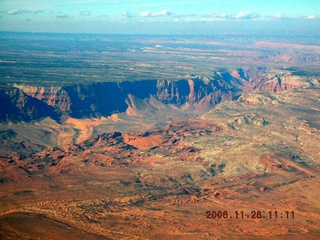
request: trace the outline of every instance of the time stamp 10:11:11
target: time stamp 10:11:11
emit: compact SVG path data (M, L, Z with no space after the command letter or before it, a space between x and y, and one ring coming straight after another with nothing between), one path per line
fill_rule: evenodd
M263 211L251 211L251 213L244 213L244 211L235 211L231 213L232 212L224 211L206 211L206 218L209 219L260 219L294 219L295 216L294 211L267 211L269 212Z

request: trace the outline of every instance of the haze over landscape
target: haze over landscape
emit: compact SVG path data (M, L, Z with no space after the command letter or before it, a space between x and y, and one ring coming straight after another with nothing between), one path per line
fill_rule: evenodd
M0 239L240 239L320 239L320 233L320 70L320 2L315 0L257 1L250 0L148 1L105 0L41 1L30 0L20 1L1 0L0 6Z

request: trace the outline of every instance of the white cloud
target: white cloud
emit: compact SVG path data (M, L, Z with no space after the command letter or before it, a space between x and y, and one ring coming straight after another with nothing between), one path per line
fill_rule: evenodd
M255 14L247 11L246 12L242 12L238 13L235 17L235 19L245 20L248 19L246 20L250 19L254 19L258 17L259 16Z
M151 16L151 12L147 11L143 11L145 12L141 12L140 16L143 17L150 17Z
M141 12L140 16L143 17L161 17L170 16L174 15L174 14L166 10L162 10L158 12L153 12L147 11Z
M238 12L240 13L232 15L225 13L215 13L207 15L202 15L202 16L194 14L179 14L170 12L167 10L162 10L157 12L145 11L140 13L141 18L164 17L171 17L172 21L179 22L177 21L194 22L208 22L231 21L261 21L278 20L276 21L287 20L304 19L313 20L320 19L320 16L316 15L305 16L295 17L289 17L280 12L276 13L272 15L262 15L248 11ZM121 15L126 16L132 15L128 12L125 12Z
M11 9L13 10L8 10L6 13L9 15L15 15L20 14L31 13L32 11L24 9Z
M212 16L216 18L221 18L226 19L231 17L225 13L220 13L218 14L213 14Z
M263 18L259 15L254 13L248 12L241 12L235 15L231 15L224 13L217 13L209 15L203 15L200 17L191 17L185 18L185 21L198 22L212 22L225 21L244 20L254 20L261 19Z
M225 13L214 13L216 14L208 15L203 15L202 18L207 19L211 21L224 21L234 19L234 17Z
M135 16L135 15L127 11L126 11L122 13L122 17L123 16L127 18L134 18Z
M286 17L281 13L277 13L271 16L273 17L271 18L276 19L282 19Z
M277 13L273 15L272 14L271 18L277 20L287 20L294 19L289 17L288 17L281 13Z
M11 15L26 14L30 13L37 14L46 12L42 10L30 11L32 10L22 9L10 9L12 10L4 11L0 11L3 13L7 13L5 14Z
M90 16L91 15L91 11L83 11L79 13L81 14L79 15L86 16Z
M307 18L305 19L311 20L315 20L319 18L317 15L311 15L304 18Z
M173 15L172 14L172 13L166 10L161 10L163 11L152 13L153 18L154 17L167 16Z

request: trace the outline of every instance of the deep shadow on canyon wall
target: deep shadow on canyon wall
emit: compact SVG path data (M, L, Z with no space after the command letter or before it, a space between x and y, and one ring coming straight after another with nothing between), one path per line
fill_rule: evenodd
M113 82L95 83L88 85L75 85L63 87L39 87L23 85L15 85L1 90L0 101L6 103L4 108L2 108L0 118L3 121L21 121L19 120L27 121L50 116L55 119L63 117L85 118L105 116L109 116L113 113L118 112L125 112L128 106L126 102L127 96L130 94L142 99L148 98L152 95L165 104L171 104L182 105L188 102L191 104L198 104L204 99L209 96L217 100L211 102L210 107L218 103L223 99L234 99L240 96L241 89L230 85L224 82L212 81L206 83L199 79L194 80L182 80L178 81L154 80L137 81L133 82L128 81L117 83ZM16 97L17 93L23 97Z
M78 118L106 117L118 112L125 112L128 107L126 100L129 94L141 99L149 98L151 95L165 104L175 104L179 106L187 103L194 107L194 109L203 111L211 109L217 104L226 100L235 100L239 98L243 91L247 91L265 90L267 85L267 91L282 91L282 86L280 81L272 82L265 73L265 69L250 69L246 71L242 69L232 71L216 72L209 78L194 77L190 79L176 81L164 80L155 80L112 82L93 83L85 85L81 84L59 87L54 86L50 87L23 85L18 85L8 86L0 88L0 100L3 105L0 111L0 121L29 121L49 117L59 121L69 117ZM291 87L286 85L285 91Z

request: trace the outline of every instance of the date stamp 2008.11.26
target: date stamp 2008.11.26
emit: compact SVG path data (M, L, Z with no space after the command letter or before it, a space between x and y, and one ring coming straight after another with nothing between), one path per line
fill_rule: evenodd
M278 210L270 211L264 211L254 210L249 212L239 211L231 211L233 212L227 211L218 211L212 210L214 211L206 211L206 218L209 219L218 219L216 220L223 219L294 219L295 215L294 211L276 211Z

